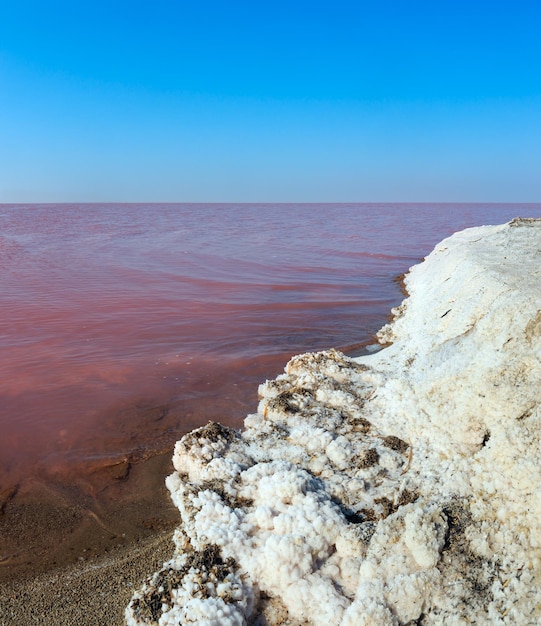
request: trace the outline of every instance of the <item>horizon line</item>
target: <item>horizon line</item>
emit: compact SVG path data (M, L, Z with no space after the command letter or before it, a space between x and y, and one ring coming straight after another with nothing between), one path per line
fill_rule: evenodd
M97 205L101 204L116 205L257 205L261 206L278 205L384 205L392 204L413 205L506 205L514 204L519 205L541 205L541 201L472 201L464 200L454 201L450 200L418 201L383 200L371 201L367 200L337 201L236 201L229 200L219 201L208 201L169 200L165 201L141 200L134 201L124 200L119 201L113 200L81 201L75 200L63 201L21 201L9 202L1 201L0 206L47 205Z

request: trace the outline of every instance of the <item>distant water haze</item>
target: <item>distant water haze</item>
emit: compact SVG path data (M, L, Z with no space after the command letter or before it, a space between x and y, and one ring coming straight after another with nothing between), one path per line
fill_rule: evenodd
M296 205L76 204L70 205L0 205L0 485L13 484L36 472L69 472L70 466L130 455L144 457L169 448L181 435L211 419L239 427L245 415L257 409L257 384L278 374L292 354L335 347L352 354L359 354L403 297L395 278L428 254L437 241L467 226L501 223L518 216L540 217L541 205L300 204Z

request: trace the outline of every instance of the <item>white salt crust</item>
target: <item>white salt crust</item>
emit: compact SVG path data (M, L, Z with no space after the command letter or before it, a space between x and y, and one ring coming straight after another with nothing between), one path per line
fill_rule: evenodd
M410 296L394 312L395 320L379 332L378 339L388 348L355 360L334 351L294 356L281 376L260 386L258 413L247 416L242 434L211 423L177 441L173 460L175 472L165 481L181 517L173 558L136 593L125 613L128 626L195 624L208 626L289 624L293 626L437 624L541 624L541 437L541 220L517 220L505 225L468 229L445 240L404 280Z

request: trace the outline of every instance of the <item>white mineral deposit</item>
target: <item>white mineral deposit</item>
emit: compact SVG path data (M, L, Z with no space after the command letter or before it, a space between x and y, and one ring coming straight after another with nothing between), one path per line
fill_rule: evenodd
M293 357L282 376L261 385L258 412L247 417L242 434L213 423L185 435L175 446L174 473L165 481L180 515L173 557L135 593L125 615L130 626L196 624L208 626L281 624L317 626L499 624L528 625L541 624L541 220L517 219L505 225L471 228L442 241L423 263L413 268L404 281L409 297L394 312L394 320L377 334L385 349L355 360L333 350Z

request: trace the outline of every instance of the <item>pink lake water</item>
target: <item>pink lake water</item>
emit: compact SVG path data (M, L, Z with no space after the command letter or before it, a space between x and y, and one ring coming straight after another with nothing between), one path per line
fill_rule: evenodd
M426 256L437 242L457 230L476 225L501 223L518 216L540 217L541 205L286 204L232 205L147 204L0 205L0 487L14 483L31 474L122 455L148 455L167 448L184 433L211 420L239 427L245 415L257 407L257 384L280 373L290 355L333 347L358 355L403 297L395 278Z

